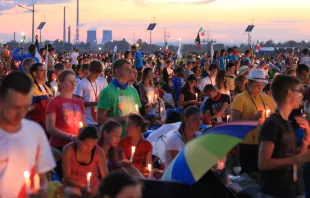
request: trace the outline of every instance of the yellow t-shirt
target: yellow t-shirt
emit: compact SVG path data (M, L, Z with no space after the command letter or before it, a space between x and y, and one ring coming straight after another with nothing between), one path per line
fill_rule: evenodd
M273 111L274 113L276 108L276 104L273 99L267 95L263 93L258 96L254 98L253 96L251 100L251 97L247 91L244 91L236 96L232 104L231 109L231 110L235 110L241 112L241 116L240 120L253 120L258 111L263 111L263 117L260 121L260 124L264 122L266 118L266 112L269 108L270 112L269 116ZM259 125L249 133L241 143L246 144L258 144L259 142L259 133L260 125Z

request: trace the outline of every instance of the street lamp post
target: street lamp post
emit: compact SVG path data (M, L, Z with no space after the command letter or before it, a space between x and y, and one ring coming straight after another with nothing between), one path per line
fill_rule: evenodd
M34 13L35 13L34 4L32 5L32 9L30 9L20 5L17 5L22 8L23 8L32 12L32 43L34 43L34 25L35 21L33 20L35 20L34 16L35 18Z

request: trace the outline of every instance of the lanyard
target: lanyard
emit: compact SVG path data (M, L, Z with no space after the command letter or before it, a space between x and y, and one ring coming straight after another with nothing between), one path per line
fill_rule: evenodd
M94 81L96 89L94 89L94 88L91 81L90 81L88 77L87 79L90 83L93 90L95 94L95 98L97 98L97 86L96 81Z
M248 90L247 91L247 92L249 95L251 99L251 100L255 107L257 112L258 112L258 108L256 104ZM260 93L260 98L264 107L265 112L266 111L266 107L261 95Z

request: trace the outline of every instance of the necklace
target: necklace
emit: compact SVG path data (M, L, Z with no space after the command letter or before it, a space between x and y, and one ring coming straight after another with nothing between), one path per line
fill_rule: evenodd
M248 89L247 88L247 93L248 93L250 97L252 102L254 105L257 112L259 111L257 106L250 93ZM260 93L260 98L264 107L265 112L266 111L266 107L261 95Z
M94 89L92 82L88 79L90 78L87 78L90 83L95 95L95 98L97 98L97 93L98 89L97 91L97 86L96 81L94 81L95 85L95 87ZM96 88L96 89L95 90L95 88Z

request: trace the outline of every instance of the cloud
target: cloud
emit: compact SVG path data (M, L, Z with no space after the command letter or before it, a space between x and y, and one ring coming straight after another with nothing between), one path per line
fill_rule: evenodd
M34 0L0 0L0 12L2 11L11 9L15 7L20 4L21 5L29 5L34 2L32 1ZM70 0L37 0L37 4L52 4L67 3L72 1Z
M159 4L176 3L193 4L208 4L216 1L218 0L128 0L134 2L138 5L141 5L156 4L154 3ZM126 0L120 0L123 1L128 1Z

